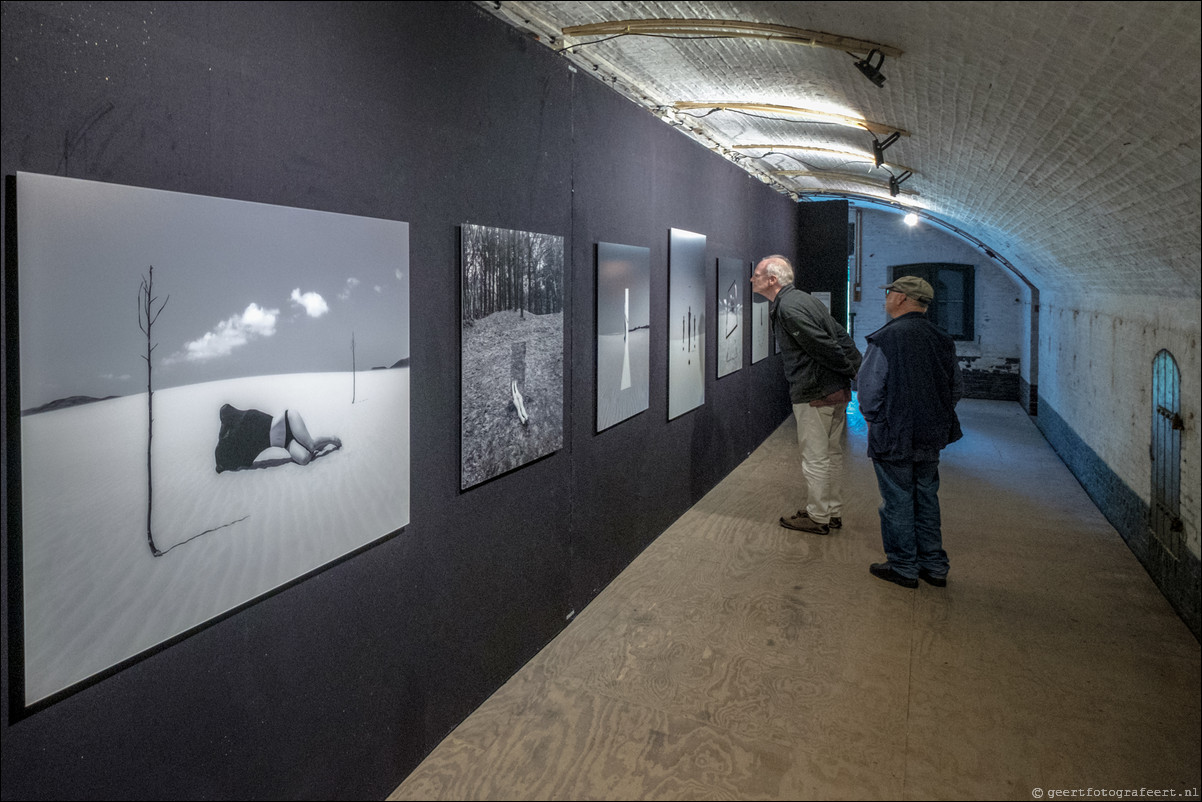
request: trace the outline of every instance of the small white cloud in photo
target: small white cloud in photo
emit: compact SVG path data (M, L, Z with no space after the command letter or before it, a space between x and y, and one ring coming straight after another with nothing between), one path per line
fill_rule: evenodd
M314 318L318 318L325 314L329 309L328 304L321 295L315 292L309 292L301 293L300 289L297 288L292 291L290 298L294 305L303 308L308 316Z
M183 351L167 359L168 364L180 361L204 361L228 355L235 349L245 345L253 339L273 336L277 320L279 309L265 309L252 302L240 315L235 315L220 323L211 331L199 338L185 344Z
M352 293L352 291L361 283L358 279L353 277L349 277L342 291L338 294L338 298L343 301L348 300Z
M378 294L382 294L384 291L382 286L378 285L374 285L373 288L374 292Z

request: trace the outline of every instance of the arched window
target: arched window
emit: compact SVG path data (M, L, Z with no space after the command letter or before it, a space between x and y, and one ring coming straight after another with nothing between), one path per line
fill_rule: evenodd
M1168 350L1161 350L1153 360L1152 429L1151 531L1154 537L1172 557L1177 557L1182 539L1183 526L1180 517L1180 451L1183 423L1180 413L1180 373L1176 362Z

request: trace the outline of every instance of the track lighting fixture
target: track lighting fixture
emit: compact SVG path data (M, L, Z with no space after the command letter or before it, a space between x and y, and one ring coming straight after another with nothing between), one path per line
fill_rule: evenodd
M880 167L884 162L884 151L895 142L899 138L900 134L895 131L882 142L878 140L874 137L873 142L873 150L876 167Z
M912 176L912 171L907 170L899 176L891 176L889 184L890 194L892 196L897 196L900 191L900 185Z
M886 79L880 72L880 69L883 64L884 56L879 50L873 49L864 59L857 61L855 66L874 84L878 87L882 87ZM874 56L879 57L874 65L872 60Z

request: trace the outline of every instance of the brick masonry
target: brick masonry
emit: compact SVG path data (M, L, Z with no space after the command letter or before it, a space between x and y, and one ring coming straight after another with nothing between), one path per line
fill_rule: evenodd
M1149 528L1150 512L1148 503L1135 491L1125 483L1045 400L1039 403L1040 413L1034 420L1049 442L1104 515L1124 540L1197 639L1202 639L1202 616L1199 605L1200 563L1198 556L1187 551L1177 556L1169 555L1152 536Z
M912 227L905 225L900 215L874 208L862 208L857 218L860 226L860 301L854 301L854 285L850 311L854 313L854 336L861 351L866 345L865 337L887 322L883 306L884 295L879 287L889 282L889 269L896 265L930 262L969 264L975 266L974 339L956 343L965 383L965 396L969 398L1018 401L1023 373L1021 338L1024 316L1029 315L1028 297L1024 286L1008 272L974 246L934 225L924 222Z

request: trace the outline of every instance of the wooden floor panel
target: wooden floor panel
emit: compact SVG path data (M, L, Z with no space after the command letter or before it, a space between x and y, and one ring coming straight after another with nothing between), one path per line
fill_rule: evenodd
M795 431L791 420L632 562L557 638L455 730L390 796L391 800L524 799L1032 799L1036 788L1197 790L1202 739L1200 646L1017 404L966 401L959 407L967 437L947 450L941 469L945 540L952 564L948 588L904 589L871 577L867 565L881 559L877 491L860 421L853 420L843 528L826 537L785 530L777 521L802 505Z

